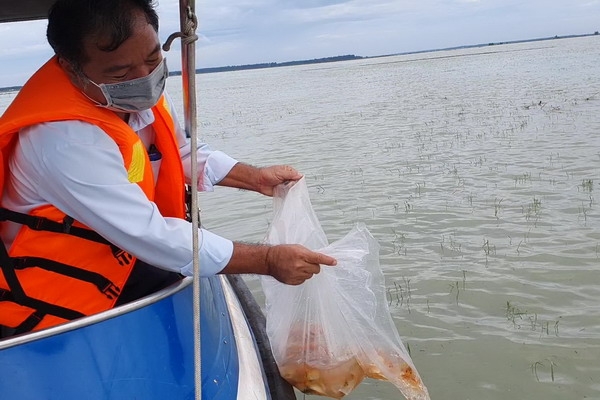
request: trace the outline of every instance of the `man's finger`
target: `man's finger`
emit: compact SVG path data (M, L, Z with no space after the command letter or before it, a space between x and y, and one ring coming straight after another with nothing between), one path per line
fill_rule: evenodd
M309 275L311 276L320 272L320 265L318 264L314 264L310 263L304 268L302 268L302 271L307 274L311 274Z
M337 260L334 258L321 253L317 253L317 257L315 259L315 263L316 263L324 265L333 266L337 265Z

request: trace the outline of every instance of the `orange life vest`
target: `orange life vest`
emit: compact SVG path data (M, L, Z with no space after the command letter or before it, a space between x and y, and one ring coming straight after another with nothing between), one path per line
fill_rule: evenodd
M0 324L21 331L38 330L79 317L92 314L112 308L132 270L136 258L114 246L84 225L75 221L52 205L45 205L31 211L29 215L14 213L8 210L0 210L0 218L23 223L8 253L0 258ZM148 198L156 203L163 216L185 218L185 181L176 141L174 123L164 96L152 110L155 117L153 127L156 133L155 145L162 155L160 170L156 184L147 152L136 133L112 111L96 106L72 84L54 57L38 70L29 80L0 119L0 186L8 172L7 163L21 128L44 122L78 120L98 126L116 142L123 157L130 183L139 185Z

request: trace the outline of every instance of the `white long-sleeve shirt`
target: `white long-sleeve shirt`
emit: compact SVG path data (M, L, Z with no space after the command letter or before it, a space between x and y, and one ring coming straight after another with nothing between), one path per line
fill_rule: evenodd
M139 186L131 184L128 179L122 156L115 142L97 126L79 121L61 121L40 124L25 128L20 132L13 157L9 161L10 175L2 201L5 208L24 213L43 205L52 204L63 212L91 228L120 248L157 267L189 275L193 272L192 228L190 223L182 219L162 217L155 203L149 201ZM203 277L219 273L230 260L233 250L233 242L200 228L199 237L200 272ZM224 178L236 163L234 159L219 151L213 151L204 143L198 146L199 190L212 191L214 185ZM143 112L130 114L129 123L147 148L153 143L155 133L151 125L155 117L150 109ZM191 182L190 177L190 146L180 128L177 135L187 183ZM21 225L9 223L2 232L2 238L7 246L11 244Z

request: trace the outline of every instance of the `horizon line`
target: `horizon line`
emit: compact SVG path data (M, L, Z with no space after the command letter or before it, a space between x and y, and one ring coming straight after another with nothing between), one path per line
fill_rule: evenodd
M375 58L388 57L404 55L418 54L461 49L511 44L541 41L592 36L596 36L600 35L599 30L592 33L564 35L557 35L548 37L525 39L464 45L440 48L436 48L386 54L371 56L361 56L352 54L291 61L277 62L267 62L248 64L229 65L225 66L195 68L196 74L223 72L258 69L299 65L318 63L323 63ZM17 91L23 87L22 85L0 87L0 93ZM181 76L182 70L177 71L170 71L168 76Z

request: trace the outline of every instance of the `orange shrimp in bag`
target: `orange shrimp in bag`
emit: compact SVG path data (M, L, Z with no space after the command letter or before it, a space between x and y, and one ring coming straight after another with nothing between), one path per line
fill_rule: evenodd
M390 315L385 295L384 279L379 263L379 245L363 224L359 224L342 239L330 244L312 208L304 177L294 184L279 185L274 196L274 217L264 240L270 244L301 244L312 250L337 258L338 264L334 267L323 266L320 273L298 286L285 285L268 276L260 277L266 300L267 332L281 375L300 391L339 399L350 393L366 377L390 381L409 400L430 400L429 394L401 340Z

